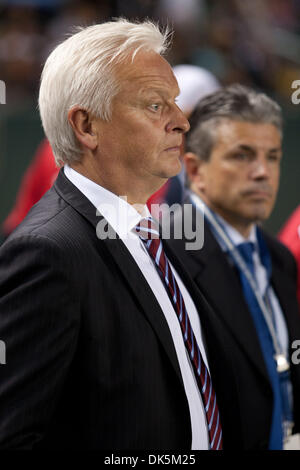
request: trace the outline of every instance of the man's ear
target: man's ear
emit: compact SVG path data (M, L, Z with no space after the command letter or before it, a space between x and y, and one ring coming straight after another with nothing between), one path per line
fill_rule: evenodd
M204 170L206 162L200 159L197 154L190 152L185 153L183 158L185 166L185 170L189 181L192 188L196 188L202 190L204 186Z
M90 117L90 115L87 111L82 108L78 106L75 106L69 110L68 115L68 120L78 140L84 148L88 148L90 150L95 150L98 144L98 138L94 123L94 119Z

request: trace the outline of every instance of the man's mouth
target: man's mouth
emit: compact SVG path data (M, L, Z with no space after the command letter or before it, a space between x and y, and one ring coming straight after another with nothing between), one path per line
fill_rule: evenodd
M166 149L165 150L165 151L170 152L180 152L181 149L180 146L173 146L175 147L170 147Z
M272 198L273 193L272 192L270 189L265 189L261 188L263 189L255 189L247 190L243 192L243 195L247 197L252 197L262 199L268 199Z

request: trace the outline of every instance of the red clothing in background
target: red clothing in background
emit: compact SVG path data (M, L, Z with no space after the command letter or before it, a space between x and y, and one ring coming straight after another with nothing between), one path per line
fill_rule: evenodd
M33 160L23 177L21 183L16 199L15 205L5 221L2 228L4 235L9 235L25 217L30 209L44 194L52 185L57 175L59 170L56 166L52 150L48 141L44 140L38 148Z
M297 293L299 305L300 305L300 206L295 210L291 216L283 227L278 236L281 241L288 247L293 254L296 260L297 266L298 275L297 286Z

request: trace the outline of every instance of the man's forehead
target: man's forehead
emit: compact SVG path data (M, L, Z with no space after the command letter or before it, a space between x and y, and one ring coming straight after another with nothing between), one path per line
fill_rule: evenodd
M225 119L218 123L215 129L216 135L216 141L223 144L227 143L232 147L242 146L247 144L252 146L261 145L264 141L266 145L272 144L276 147L281 145L281 135L278 128L274 124L268 123L258 123L247 121L241 121Z
M146 96L158 94L162 96L167 98L174 95L178 96L180 92L179 87L175 84L172 86L165 82L161 82L160 80L155 81L155 78L152 79L143 81L144 80L136 81L139 85L137 89L137 93L141 96L145 95Z
M121 66L119 73L122 81L129 82L133 82L135 87L136 86L144 90L150 90L166 89L171 88L179 92L177 81L172 69L168 62L158 54L151 52L140 51L131 63Z

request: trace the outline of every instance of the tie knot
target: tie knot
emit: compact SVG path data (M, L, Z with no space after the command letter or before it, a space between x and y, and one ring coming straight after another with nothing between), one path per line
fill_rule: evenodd
M140 223L135 226L133 230L135 230L135 231L143 241L155 239L159 239L160 238L159 233L159 228L158 224L153 218L149 217L141 220Z
M243 258L246 262L248 266L253 266L253 254L255 247L253 242L244 242L236 246L236 248L239 252Z

